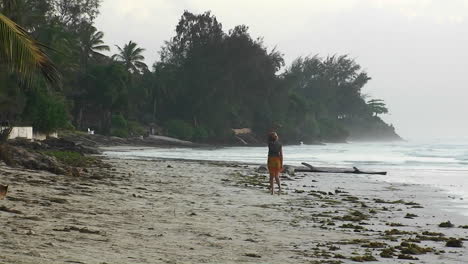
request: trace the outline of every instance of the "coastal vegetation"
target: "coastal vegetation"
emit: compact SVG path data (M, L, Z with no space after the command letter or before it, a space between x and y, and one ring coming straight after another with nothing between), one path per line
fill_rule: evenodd
M261 37L253 37L245 24L227 30L210 11L198 15L185 10L175 28L175 34L161 47L149 47L148 52L159 52L160 58L150 66L145 63L144 48L132 40L122 45L115 45L118 53L108 56L111 43L104 43L104 33L96 28L94 22L99 13L100 0L41 0L35 1L5 0L0 3L1 13L0 22L4 63L0 76L2 83L0 90L0 120L12 123L33 125L38 131L49 132L60 128L83 130L90 128L100 134L127 137L145 134L151 126L160 133L198 142L236 143L232 128L249 128L258 139L271 129L279 130L285 143L329 141L344 141L350 136L357 139L398 139L393 127L385 123L379 116L389 112L383 100L368 97L361 89L372 79L353 58L347 55L313 56L299 57L289 65L285 65L284 56L278 49L267 47Z

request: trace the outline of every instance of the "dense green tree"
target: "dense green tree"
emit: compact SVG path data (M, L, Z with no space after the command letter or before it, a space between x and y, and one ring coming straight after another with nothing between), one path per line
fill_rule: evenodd
M269 100L278 88L276 72L285 64L281 54L275 50L268 52L261 39L253 40L248 32L248 27L243 25L235 27L227 33L223 31L222 26L213 15L208 12L197 15L185 11L176 29L176 36L166 43L161 52L161 62L155 65L159 77L158 88L161 94L165 94L170 101L170 105L164 109L169 110L165 116L170 118L187 120L195 127L205 127L216 135L224 135L229 128L238 127L252 127L258 131L267 129L272 121L271 106Z
M63 25L69 29L79 32L80 27L83 23L90 24L92 23L99 13L99 7L102 0L46 0L52 8L49 14L54 21ZM45 0L38 0L43 1Z
M388 109L387 109L386 105L383 100L379 99L371 99L373 100L369 100L367 103L368 106L370 111L377 116L378 115L380 114L384 114L388 113Z
M36 131L47 133L53 132L57 129L65 127L67 124L69 119L65 105L63 101L60 97L54 96L46 91L42 90L36 90L28 93L27 102L26 108L23 114L25 121L30 121Z
M103 53L110 49L103 41L104 34L93 25L101 0L2 0L0 4L0 11L7 16L0 16L0 36L5 49L0 51L3 61L0 67L0 119L13 119L34 124L47 132L64 125L63 120L71 116L74 126L79 129L92 128L100 133L124 136L144 133L140 124L163 127L163 132L183 138L206 142L232 142L232 128L251 127L255 134L262 136L272 129L278 129L285 142L342 141L350 134L362 133L375 126L382 135L391 130L377 115L388 113L385 103L378 99L367 101L361 91L370 78L357 62L348 56L300 57L282 71L285 65L282 53L275 48L268 48L261 38L252 37L246 25L239 25L227 31L211 12L199 14L184 11L175 29L175 35L166 42L159 52L160 57L150 70L145 64L144 49L132 41L117 47L118 53L109 58ZM57 83L58 75L56 68L60 69L62 79L60 91L47 91L42 80L35 81L37 73L41 73L49 83ZM33 82L32 89L23 89L25 84L17 81L16 75ZM55 50L47 56L39 42ZM6 17L11 18L24 26L20 27Z

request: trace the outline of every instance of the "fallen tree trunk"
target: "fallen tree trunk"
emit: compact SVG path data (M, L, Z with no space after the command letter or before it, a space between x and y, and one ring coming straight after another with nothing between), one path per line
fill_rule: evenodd
M300 168L295 169L295 172L307 172L328 173L341 173L362 174L383 175L387 175L387 172L378 172L362 171L355 167L353 167L353 170L342 169L334 168L321 168L315 167L307 163L303 162L302 164L308 168L304 169Z

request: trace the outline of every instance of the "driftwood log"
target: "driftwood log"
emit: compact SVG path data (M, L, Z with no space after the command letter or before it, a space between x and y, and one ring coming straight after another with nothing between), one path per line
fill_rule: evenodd
M383 175L387 175L387 172L380 172L362 171L355 167L353 167L353 170L342 169L336 168L321 168L315 167L307 163L304 162L301 164L308 168L297 168L296 167L295 172L307 172L328 173L343 173L360 174L364 174Z

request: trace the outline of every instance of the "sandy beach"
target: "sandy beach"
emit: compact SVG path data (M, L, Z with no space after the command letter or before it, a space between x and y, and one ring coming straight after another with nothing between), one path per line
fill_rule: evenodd
M386 183L366 175L298 173L284 182L284 194L272 196L268 194L266 172L257 172L258 165L216 162L161 160L130 160L106 158L111 168L90 168L92 177L74 177L12 168L0 164L1 183L11 185L7 198L0 201L0 263L221 263L353 263L374 258L374 263L466 263L468 256L466 247L445 247L449 238L468 239L468 218L449 211L451 202L446 193L419 185L409 185ZM444 228L437 225L448 220L455 225L451 228Z

